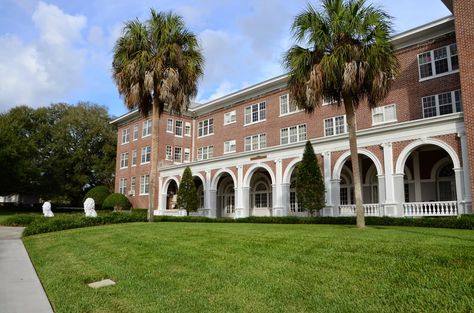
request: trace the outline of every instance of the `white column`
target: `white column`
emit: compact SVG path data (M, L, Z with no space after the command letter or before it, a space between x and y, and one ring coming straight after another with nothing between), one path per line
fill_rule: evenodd
M163 190L163 179L164 178L160 177L158 179L159 188L158 193L159 197L158 201L158 209L154 211L154 215L160 215L164 214L164 210L166 210L166 207L167 195L165 190Z
M383 210L385 215L390 216L403 216L404 189L403 180L404 180L403 173L401 173L401 179L399 173L395 174L393 167L393 148L391 142L387 142L382 144L384 160L385 192L385 202L383 205L384 209Z
M465 132L461 132L463 133L458 133L458 137L460 138L461 147L462 161L464 188L464 200L463 198L464 206L464 213L471 213L472 203L471 187L470 172L469 160L467 142L467 138Z
M331 160L331 151L326 151L322 153L323 159L323 170L325 190L325 199L326 205L322 212L322 216L336 216L336 211L337 207L334 206L333 195L335 191L331 182L332 175Z
M379 213L380 216L384 216L384 207L383 205L386 201L385 196L386 198L386 194L385 187L386 189L385 180L385 175L377 175L378 189L378 200L380 210Z
M465 209L463 204L464 194L463 173L463 169L461 168L454 168L456 189L456 194L458 209L458 215L464 214L465 213Z
M272 216L283 216L284 214L283 201L283 188L282 186L283 180L282 159L278 159L274 161L276 166L276 173L275 177L276 181L274 187L272 184L273 200L273 205Z
M290 184L288 183L283 183L281 184L282 190L282 212L282 216L286 216L289 214L290 208Z
M415 202L422 202L421 183L420 169L419 152L417 151L413 151L412 153L413 167L413 175L415 191Z
M216 203L215 198L216 194L214 189L214 193L211 193L211 185L210 187L211 179L211 170L206 170L205 173L206 173L204 185L204 203L205 211L209 213L209 217L215 218L216 216Z
M238 165L236 166L237 170L237 186L235 186L236 206L236 218L248 217L248 188L244 188L243 183L243 176L244 178L243 169L243 165Z
M332 191L331 193L332 199L332 206L333 208L330 216L339 216L340 195L340 179L331 179L330 181L331 187L330 187Z

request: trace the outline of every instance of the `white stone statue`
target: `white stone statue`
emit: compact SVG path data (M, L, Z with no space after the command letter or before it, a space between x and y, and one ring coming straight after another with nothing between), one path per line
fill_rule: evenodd
M54 217L54 215L51 209L51 203L48 201L47 201L43 204L42 209L44 217Z
M86 218L87 217L97 217L97 214L95 210L95 204L94 199L90 198L87 198L84 203L84 209Z

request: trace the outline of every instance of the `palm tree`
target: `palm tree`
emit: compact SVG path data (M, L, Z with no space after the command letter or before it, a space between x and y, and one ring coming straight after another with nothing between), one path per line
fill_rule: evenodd
M166 13L156 11L151 8L151 18L144 23L134 20L126 22L122 34L115 43L112 67L114 81L116 82L119 93L123 98L128 109L138 108L143 117L152 114L152 149L149 198L148 220L152 222L158 160L158 127L160 115L165 110L173 114L180 114L188 108L192 97L196 97L197 89L197 82L203 71L203 58L195 35L186 28L181 17L170 12Z
M391 24L391 17L382 10L367 4L365 0L323 0L320 12L310 5L300 14L296 16L291 28L296 44L287 51L284 57L284 63L288 70L288 86L293 102L310 114L325 101L337 105L344 105L349 133L349 141L354 182L356 205L357 227L365 227L365 222L362 201L361 184L357 148L355 112L361 100L372 108L387 96L392 82L400 69L390 37L392 31Z

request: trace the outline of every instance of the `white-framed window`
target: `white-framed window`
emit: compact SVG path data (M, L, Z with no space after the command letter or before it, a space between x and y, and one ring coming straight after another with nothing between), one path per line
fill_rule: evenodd
M171 133L173 133L173 119L169 118L167 120L166 128L166 132Z
M136 183L136 178L134 175L132 178L131 176L130 190L129 195L133 196L135 195Z
M120 178L119 187L119 193L126 195L127 182L127 178L122 178L124 177Z
M140 195L148 195L149 193L149 184L150 176L148 175L142 175L144 176L140 176Z
M236 140L232 140L224 142L224 154L236 152Z
M420 80L424 79L438 76L448 74L459 70L457 47L456 43L450 45L439 48L422 53L417 56L419 68L419 76Z
M135 126L134 124L133 133L133 140L136 141L138 139L139 135L139 127L137 123Z
M249 136L245 138L245 151L253 151L261 149L266 147L266 135L267 134L263 133L262 134L252 135L254 136Z
M189 136L187 137L191 136L191 123L187 122L185 122L185 136Z
M151 160L151 147L149 146L145 146L147 147L143 147L141 151L141 164L145 164L150 162Z
M245 109L245 125L246 125L263 121L266 119L266 102L264 101L259 103L248 106Z
M397 121L396 110L396 104L391 104L383 106L372 108L372 125L384 124L385 123L395 122Z
M143 122L142 134L142 137L150 136L152 133L152 121L153 120L149 119Z
M121 170L123 168L127 168L128 166L129 155L128 152L126 152L121 154L120 166Z
M183 121L179 120L176 120L175 123L175 135L181 137L183 136Z
M122 130L122 144L125 144L129 143L130 139L129 128L127 128Z
M169 161L173 160L172 150L172 146L168 145L166 145L166 155L165 159L167 160L171 160Z
M199 122L198 125L198 137L201 137L210 135L214 134L214 129L213 124L214 126L213 119L213 118L205 120Z
M290 126L292 127L282 128L280 131L280 142L282 145L290 143L294 143L302 141L306 141L307 137L306 124L300 124L302 125Z
M175 147L174 150L174 161L180 163L182 162L182 148L180 147Z
M346 116L344 115L340 115L342 116L338 116L330 118L324 120L325 136L329 136L343 134L347 132L346 120Z
M291 114L291 113L295 113L300 111L295 102L294 101L290 101L289 96L289 94L284 94L286 95L282 95L279 97L280 105L280 116Z
M137 162L137 150L133 150L132 153L131 167L132 166L136 166Z
M200 160L204 160L209 159L213 157L213 146L208 146L204 147L200 147L198 150L198 154L197 159Z
M190 162L190 150L189 148L185 148L184 151L184 162Z
M423 116L425 118L442 115L458 112L462 112L462 98L460 90L456 90L447 92L435 95L427 96L422 98Z
M224 115L224 125L229 125L227 124L235 123L236 121L236 111L234 110L235 111L226 112Z

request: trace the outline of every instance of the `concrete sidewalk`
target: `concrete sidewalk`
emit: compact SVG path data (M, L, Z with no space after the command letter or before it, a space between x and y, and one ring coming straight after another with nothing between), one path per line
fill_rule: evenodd
M23 228L19 227L6 227L0 226L0 313L27 313L31 312L40 313L54 313L36 273L23 244L20 238Z

